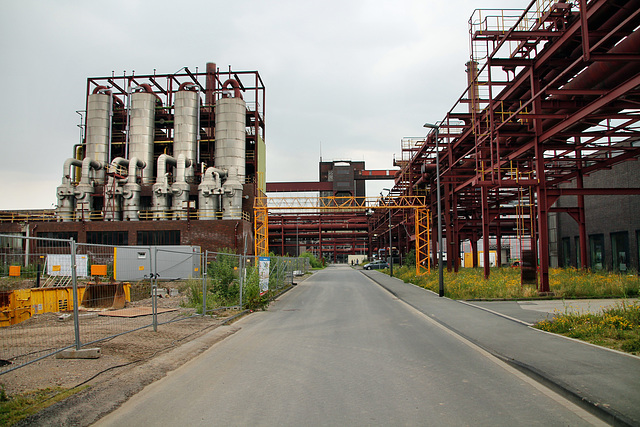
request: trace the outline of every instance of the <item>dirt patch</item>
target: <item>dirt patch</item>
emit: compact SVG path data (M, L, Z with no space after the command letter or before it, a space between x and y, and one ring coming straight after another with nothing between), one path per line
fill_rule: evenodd
M223 325L232 317L238 315L237 311L218 312L215 316L192 316L195 310L182 307L183 296L158 299L158 308L174 308L178 310L163 315L168 323L158 325L157 333L150 327L121 335L90 345L101 349L101 356L97 359L58 359L52 356L0 375L0 383L8 395L52 387L72 388L88 384L89 388L29 418L19 425L89 425L116 408L132 395L138 392L146 385L160 378L208 348L214 343L239 329ZM59 321L61 313L46 313L33 317L18 325L21 332L32 337L34 348L21 348L21 352L37 351L38 342L46 340L48 346L56 346L73 336L73 321ZM98 311L80 311L80 324L97 335L105 336L113 331L112 319L100 316ZM144 306L152 304L150 299L133 302L131 306ZM150 315L143 321L149 323Z
M122 403L145 387L208 349L214 344L239 330L233 321L245 313L232 310L217 312L215 316L193 316L195 310L182 307L185 295L158 299L158 308L177 308L177 311L165 314L164 320L172 323L160 324L156 332L151 328L142 329L99 342L91 346L101 348L101 357L97 359L57 359L51 356L0 376L0 383L9 395L52 387L61 387L68 389L84 385L88 388L20 422L17 426L58 426L63 425L88 426L119 407ZM51 328L67 328L67 332L59 336L68 335L68 328L73 328L73 321L61 322L57 313L45 313L21 323L22 327L42 336L52 335ZM97 311L81 311L80 324L99 333L111 331L111 327ZM151 297L129 303L128 307L151 306ZM302 281L311 275L307 275L296 282ZM282 293L293 288L287 287Z

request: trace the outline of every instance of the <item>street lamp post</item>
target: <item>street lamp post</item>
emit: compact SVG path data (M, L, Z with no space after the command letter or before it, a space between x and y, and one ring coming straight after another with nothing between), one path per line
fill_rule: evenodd
M389 230L389 258L390 272L390 276L393 277L393 263L392 242L392 233L391 214L391 210L389 206L388 210ZM383 190L388 191L387 196L391 196L390 195L391 190L387 188L383 188ZM380 194L381 194L382 197L382 191Z
M439 135L439 126L434 124L426 123L422 126L426 128L434 129L435 133L436 157L436 184L437 188L436 192L437 202L437 213L438 221L437 219L438 235L438 270L439 292L440 297L444 296L443 260L442 239L442 223L441 200L440 178L439 157L439 144L438 139Z
M300 217L297 217L296 220L296 257L299 257L299 232L298 234L299 227L298 229Z

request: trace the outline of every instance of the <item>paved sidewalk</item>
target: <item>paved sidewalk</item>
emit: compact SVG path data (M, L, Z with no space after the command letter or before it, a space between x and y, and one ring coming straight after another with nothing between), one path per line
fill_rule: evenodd
M366 275L400 299L464 337L558 391L571 398L604 417L606 421L617 424L640 425L640 358L609 350L534 329L519 321L509 319L503 315L499 315L469 304L439 297L434 293L375 271L362 271ZM516 312L515 308L526 314L524 309L503 304L502 310Z
M557 315L567 313L599 313L610 307L620 306L623 302L628 303L636 303L640 300L636 298L627 300L617 299L588 299L554 300L518 301L467 301L466 303L474 306L493 311L500 314L522 321L529 324L533 324L546 319L550 319Z

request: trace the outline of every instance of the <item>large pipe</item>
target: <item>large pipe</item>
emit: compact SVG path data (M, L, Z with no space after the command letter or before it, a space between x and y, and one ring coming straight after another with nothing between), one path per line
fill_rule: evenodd
M157 166L157 173L156 182L152 188L153 195L152 198L152 208L154 220L163 219L168 219L168 211L170 204L171 187L169 186L169 182L167 169L167 165L176 166L177 162L175 158L166 154L162 154L158 157Z
M222 87L223 91L223 95L221 95L225 98L229 96L225 92L228 91L228 86L230 86L233 88L234 96L236 98L244 99L243 98L239 84L237 80L233 79L228 79L223 83Z
M129 160L122 157L116 157L111 162L109 169L109 173L107 177L107 182L104 188L104 207L103 205L104 220L111 221L117 221L121 220L121 215L122 205L121 200L123 192L122 185L122 179L117 178L120 174L118 167L125 168L129 166Z
M175 219L186 219L188 215L187 216L188 207L184 204L189 202L190 189L190 185L186 180L186 173L192 162L183 154L177 155L177 160L175 180L171 187L171 192L173 196L172 207Z
M85 157L82 162L82 175L80 183L77 186L74 191L76 200L76 220L83 221L91 219L91 213L93 210L93 199L94 185L93 180L90 179L90 174L92 170L96 171L96 176L104 176L102 163L96 161L89 157Z
M199 195L198 204L199 219L204 220L210 220L217 219L217 215L220 210L220 197L223 193L221 182L221 178L226 177L227 171L212 167L208 167L205 172L201 183L198 187L198 191Z
M145 162L133 156L129 161L127 182L123 188L123 197L124 201L123 205L124 220L136 221L139 219L141 186L137 181L137 169L143 169L147 166Z
M470 114L474 114L478 112L479 104L479 98L478 87L479 83L477 82L478 70L478 62L474 61L468 61L466 64L467 82L469 89L469 98L468 111Z
M222 206L223 212L223 219L242 219L242 206L243 186L239 180L236 170L230 167L227 179L223 185L223 191L224 193Z
M75 208L75 188L71 181L71 168L82 166L82 161L74 158L70 158L65 161L63 168L62 183L57 188L57 199L58 201L56 211L57 218L63 221L72 221Z

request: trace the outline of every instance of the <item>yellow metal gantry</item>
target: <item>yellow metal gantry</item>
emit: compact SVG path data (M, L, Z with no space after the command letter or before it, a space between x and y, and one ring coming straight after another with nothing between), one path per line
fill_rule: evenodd
M383 198L377 197L338 197L334 196L324 197L274 197L260 196L255 198L254 209L255 255L260 256L267 256L269 252L268 237L268 217L269 211L296 211L315 212L319 213L332 211L353 212L384 209L410 209L414 211L415 222L416 266L416 273L420 275L430 271L430 240L429 211L426 206L426 198L422 196L400 196Z

